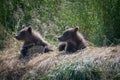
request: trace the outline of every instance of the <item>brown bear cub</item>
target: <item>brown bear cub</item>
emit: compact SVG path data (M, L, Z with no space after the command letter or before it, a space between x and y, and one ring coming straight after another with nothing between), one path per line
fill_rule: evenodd
M78 30L78 28L67 28L65 32L64 31L63 35L58 38L59 42L60 40L59 51L63 51L64 50L66 52L75 52L75 51L83 49L87 47L87 43L83 36Z
M44 47L44 51L42 52L46 53L50 51L52 51L52 49L50 49L49 44L44 40L40 34L31 27L26 27L22 29L17 36L14 37L18 40L20 40L24 41L23 46L21 50L21 54L24 56L26 56L28 52L29 49L34 46L40 46Z

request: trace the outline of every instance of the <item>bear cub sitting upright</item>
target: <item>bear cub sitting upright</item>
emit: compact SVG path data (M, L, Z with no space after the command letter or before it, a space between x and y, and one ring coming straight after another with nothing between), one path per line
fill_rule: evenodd
M51 49L50 49L49 45L50 47L49 43L48 43L44 40L40 34L31 27L26 27L22 29L17 36L14 37L18 40L22 40L24 42L23 45L22 49L21 50L21 54L24 56L26 56L28 52L29 49L34 46L42 46L44 48L43 53L45 53L53 50Z
M63 51L64 50L66 52L75 52L75 51L83 49L87 47L87 43L82 34L79 32L77 27L75 28L67 28L65 32L63 33L64 34L57 39L60 41L59 47L59 51Z

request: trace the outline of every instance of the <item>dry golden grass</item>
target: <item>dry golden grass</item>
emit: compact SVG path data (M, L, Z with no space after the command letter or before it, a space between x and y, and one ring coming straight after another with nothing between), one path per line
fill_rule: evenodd
M48 53L40 54L36 54L32 56L32 57L28 59L29 58L20 58L19 48L18 47L14 48L7 49L3 51L0 52L0 77L1 79L10 80L26 80L28 77L33 76L33 80L35 77L36 79L42 75L48 72L53 69L57 66L64 63L70 62L74 63L74 61L79 61L88 59L91 60L100 60L104 62L107 61L113 62L117 62L120 63L120 46L116 46L112 47L100 47L102 48L94 47L89 47L85 49L72 54L65 54L64 52L60 52L56 51Z

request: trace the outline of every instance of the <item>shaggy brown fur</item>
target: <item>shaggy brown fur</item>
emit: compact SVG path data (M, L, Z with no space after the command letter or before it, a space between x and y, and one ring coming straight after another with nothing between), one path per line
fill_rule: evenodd
M48 43L44 40L40 34L31 27L26 27L22 29L17 36L14 37L18 40L20 40L24 41L23 46L21 50L22 55L25 56L26 56L29 49L34 46L43 46L44 48L44 53L51 51L53 50L49 48L49 43Z
M61 51L65 50L67 52L75 52L75 51L83 49L87 47L87 43L83 36L79 31L78 33L78 28L67 28L65 32L64 31L63 35L58 38L60 42L59 49L59 51Z

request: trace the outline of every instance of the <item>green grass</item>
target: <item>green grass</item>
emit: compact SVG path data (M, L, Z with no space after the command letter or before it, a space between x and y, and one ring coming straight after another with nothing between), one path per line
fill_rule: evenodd
M120 72L119 68L120 66L118 62L113 63L108 61L105 61L105 63L101 62L103 61L98 59L96 62L96 60L92 60L88 59L87 61L86 59L81 61L78 60L66 63L62 63L62 64L58 66L50 72L45 80L104 80L102 79L107 80L118 80L120 79L119 76L120 78L119 74ZM42 78L39 79L42 80Z
M74 80L84 80L88 79L89 80L94 80L92 79L96 80L100 80L101 74L102 73L101 68L100 70L98 66L98 68L92 67L95 65L90 62L86 63L81 61L79 62L74 62L73 64L69 63L64 64L63 63L64 67L62 66L58 66L60 67L54 70L53 71L53 72L48 75L49 79L47 80L71 80L69 79Z
M119 15L120 7L119 9L120 3L119 5L120 1L118 0L102 0L104 1L98 0L73 0L60 0L62 1L54 0L42 0L38 1L30 0L18 0L20 1L12 0L8 1L4 0L5 1L1 1L0 6L1 6L0 13L0 26L3 26L6 31L8 31L9 34L18 32L21 29L22 25L29 26L27 25L32 25L35 29L39 30L40 33L48 40L54 42L56 42L56 36L60 36L67 26L72 27L76 27L76 26L80 28L79 32L83 33L86 38L87 39L91 42L98 46L104 46L104 42L107 44L105 45L110 45L111 43L118 44L120 43L119 36L120 38L119 31L120 33L119 25L120 25L119 21L120 19ZM0 35L4 35L6 33L0 33ZM0 39L0 41L4 41L4 39ZM0 43L2 47L4 45ZM46 26L46 29L42 29L45 28ZM5 35L4 38L6 38Z

